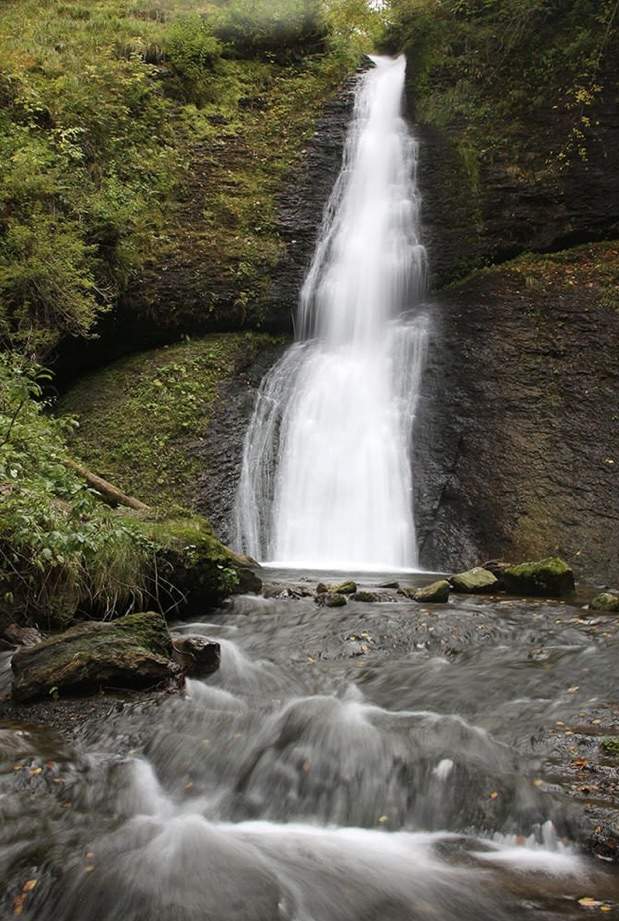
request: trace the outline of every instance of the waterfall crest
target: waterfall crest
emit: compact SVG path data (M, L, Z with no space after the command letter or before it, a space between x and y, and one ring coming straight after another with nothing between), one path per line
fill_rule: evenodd
M419 240L419 198L416 185L417 146L401 114L406 59L373 57L374 67L360 78L341 171L326 208L316 250L300 295L297 322L300 341L291 347L263 380L246 438L236 509L237 546L259 560L310 568L409 568L417 564L412 492L411 445L414 412L425 348L426 324L424 316L401 316L402 310L419 304L425 287L426 254Z

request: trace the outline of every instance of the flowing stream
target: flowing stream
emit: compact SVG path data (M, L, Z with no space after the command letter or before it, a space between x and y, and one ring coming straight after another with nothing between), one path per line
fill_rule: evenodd
M564 795L570 758L592 760L590 809L605 798L593 790L612 769L612 759L594 761L595 739L584 737L580 713L595 710L597 725L608 719L604 701L616 670L617 626L597 637L590 619L576 622L574 608L541 603L464 599L429 610L406 600L370 604L351 601L338 612L317 606L312 597L253 598L238 597L225 611L177 628L217 638L222 648L221 670L203 681L189 680L185 695L138 696L134 703L109 698L59 702L31 714L66 729L74 721L71 745L48 728L0 723L0 916L39 921L561 921L591 916L617 918L619 881L604 864L578 851L582 816Z
M416 145L401 114L406 58L374 57L374 66L360 80L340 174L327 207L315 253L301 293L297 321L299 339L263 380L246 440L236 511L238 547L259 560L306 568L398 569L417 565L412 489L411 442L414 412L424 354L427 321L418 308L424 291L426 256L419 239L419 201L416 185Z

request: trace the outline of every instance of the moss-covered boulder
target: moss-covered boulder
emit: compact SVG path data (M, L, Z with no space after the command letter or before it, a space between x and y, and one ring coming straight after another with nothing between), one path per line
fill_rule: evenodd
M492 592L498 590L499 583L495 575L482 567L476 567L470 570L453 575L449 581L454 592L463 593L479 594Z
M352 600L367 603L376 603L381 601L381 598L379 594L374 592L364 590L360 590L355 592L352 596Z
M525 562L505 569L503 573L503 580L506 590L513 594L540 596L562 596L567 595L574 591L575 585L573 570L559 557L550 557L537 561Z
M109 687L122 688L126 687L139 688L154 686L180 677L181 669L172 661L172 643L164 618L158 612L134 613L110 622L86 622L75 626L32 647L20 649L12 658L13 683L11 692L16 700L23 701L69 692L92 692Z
M337 593L328 591L330 592L317 594L315 600L318 605L333 608L343 606L347 604L347 599L345 594Z
M350 595L354 594L357 590L357 584L352 580L348 580L338 584L334 585L329 588L330 592L342 595Z
M590 609L598 611L612 613L619 612L619 594L612 592L603 592L595 597L590 604Z
M261 592L262 582L256 574L257 564L249 558L235 553L215 537L207 519L197 516L160 520L143 520L142 525L146 535L157 547L156 560L157 597L164 610L178 616L199 616L232 594Z
M450 583L446 580L438 580L425 586L418 588L401 588L399 593L412 600L419 603L445 603L448 601L450 592Z

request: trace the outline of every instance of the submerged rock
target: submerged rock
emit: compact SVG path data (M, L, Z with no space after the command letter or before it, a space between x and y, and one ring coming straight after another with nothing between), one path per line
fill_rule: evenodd
M180 676L180 668L172 660L172 643L163 615L153 612L128 615L111 622L88 622L80 624L58 635L49 638L30 648L22 648L12 658L13 679L12 692L16 700L25 701L65 691L80 691L93 692L106 687L135 688L152 686Z
M603 592L595 597L590 604L590 608L593 610L612 613L619 612L619 594L612 592Z
M428 585L416 589L408 588L400 589L400 593L412 600L419 603L445 603L449 600L450 586L448 580L438 580Z
M192 635L172 635L173 659L183 670L188 677L197 678L203 678L219 669L221 658L221 648L219 643L199 634Z
M571 593L575 587L573 570L561 559L557 557L550 557L539 561L530 561L504 569L503 580L507 591L513 594L540 596L561 596Z
M347 595L354 594L357 590L357 584L353 580L349 580L336 585L330 587L329 591L336 594L343 595Z
M497 579L493 573L482 567L476 567L470 570L453 575L449 581L454 592L463 593L472 593L476 594L490 592L498 590L499 584Z

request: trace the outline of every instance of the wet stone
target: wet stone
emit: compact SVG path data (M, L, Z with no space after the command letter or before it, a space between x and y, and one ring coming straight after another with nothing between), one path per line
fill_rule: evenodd
M619 594L612 592L603 592L595 597L590 604L590 609L603 612L614 613L619 612Z
M174 661L178 663L188 677L201 678L213 673L219 668L221 659L221 648L219 643L204 636L190 634L192 635L172 635Z
M499 584L497 579L493 573L488 570L481 567L476 567L470 570L453 575L449 581L454 592L476 594L489 593L497 590Z

